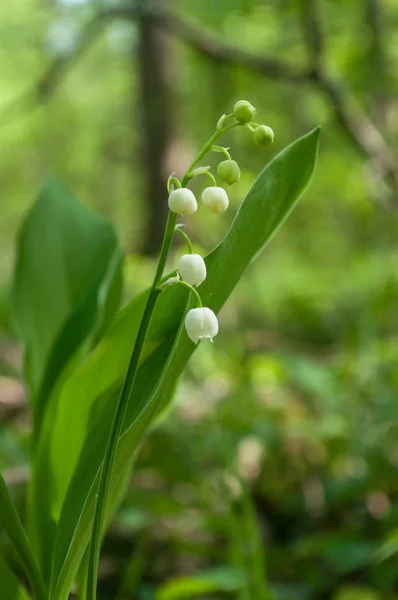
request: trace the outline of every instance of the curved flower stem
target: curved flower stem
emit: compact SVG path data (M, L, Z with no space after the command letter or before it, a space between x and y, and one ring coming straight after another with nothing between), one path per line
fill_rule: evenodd
M220 130L217 130L202 149L195 159L189 167L184 177L181 182L182 187L186 187L189 180L189 175L191 171L195 168L198 163L211 149L211 148L221 135L227 131L236 127L244 125L244 124L240 122L236 122L226 126Z
M231 113L227 115L226 114L222 115L218 121L216 126L216 130L222 130L224 123L229 119L234 117L235 116L234 113Z
M125 378L115 411L109 434L105 451L103 465L100 472L98 492L96 501L92 534L89 549L89 558L87 584L87 600L96 600L98 568L102 535L105 518L107 501L109 493L112 471L116 454L118 442L122 432L124 418L137 375L140 357L158 296L161 292L158 287L161 280L176 227L178 214L169 210L164 238L156 271L146 304L133 349ZM189 175L192 170L207 153L219 137L226 131L242 124L240 123L233 123L214 133L196 157L188 169L181 182L181 187L186 187L190 179Z
M177 285L181 285L185 287L190 290L190 292L194 294L196 298L198 308L202 308L202 301L200 296L196 289L192 286L186 282L182 280L180 280L175 284Z
M234 122L236 123L232 123L226 126L219 132L217 132L221 134L224 133L229 130L240 126L244 126L246 124L239 122Z
M204 173L203 171L203 175L206 175L211 181L213 186L216 187L217 187L217 183L215 177L209 171L205 171Z
M223 153L225 157L229 160L231 160L231 156L227 148L221 146L215 145L212 146L212 151L219 152Z
M174 185L175 185L177 189L180 188L181 188L181 183L178 178L172 175L168 178L167 184L167 188L169 195L174 188L175 190Z
M180 234L185 240L187 244L189 252L189 254L192 254L193 253L193 249L191 241L188 235L181 229L177 226L175 230L175 232Z

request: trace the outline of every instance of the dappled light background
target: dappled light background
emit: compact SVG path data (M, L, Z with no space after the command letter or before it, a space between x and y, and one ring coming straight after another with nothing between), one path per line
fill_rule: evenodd
M124 303L150 282L163 231L167 205L166 180L172 170L181 175L213 130L220 115L231 111L235 101L245 98L257 107L258 119L274 128L276 142L268 148L254 145L249 130L232 131L224 141L243 171L240 182L229 189L232 210L220 217L200 209L186 227L198 251L205 253L219 243L256 175L279 150L302 134L322 124L320 159L312 187L265 252L252 264L220 316L220 333L214 343L199 346L177 389L174 405L140 450L127 497L105 542L101 574L101 598L129 599L228 598L251 599L242 593L241 574L254 580L265 567L277 600L397 600L398 582L398 379L397 362L398 350L398 174L396 166L398 123L398 3L394 0L158 0L23 0L0 2L0 169L1 191L0 248L0 354L17 369L21 359L8 317L7 300L19 223L46 178L55 174L74 195L114 222L126 250ZM23 507L28 455L17 449L16 440L27 440L30 425L22 385L3 375L0 379L0 465ZM204 183L198 178L193 187L199 194Z

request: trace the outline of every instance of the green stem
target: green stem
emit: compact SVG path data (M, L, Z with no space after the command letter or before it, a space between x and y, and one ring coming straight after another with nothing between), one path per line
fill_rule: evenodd
M96 600L98 569L102 535L105 518L107 500L110 488L111 477L117 449L118 442L122 432L123 423L137 374L140 357L158 296L161 292L158 287L162 277L175 230L178 216L176 213L169 211L164 238L158 264L138 332L121 392L116 407L105 450L103 465L101 470L97 498L95 508L92 536L89 547L89 558L87 584L87 600ZM189 173L207 153L219 137L226 131L240 125L240 123L234 123L214 133L191 164L181 182L181 186L185 188L189 180Z
M213 145L212 150L223 153L225 157L229 160L231 160L231 156L229 152L228 153L228 149L221 146L215 145Z
M189 254L191 254L193 253L193 249L191 241L188 235L182 230L177 226L175 230L177 234L178 232L185 240L187 244L189 252Z
M190 292L194 294L196 298L198 306L199 307L201 308L202 306L202 301L200 296L196 289L192 286L186 282L182 280L179 281L175 284L177 285L181 285L185 287L190 290Z
M221 130L220 135L223 133L224 133L229 130L246 124L240 122L236 122L231 124L230 124L226 126Z
M112 471L117 449L118 441L122 432L123 423L131 393L137 374L139 361L151 318L154 310L157 298L161 291L157 288L161 279L171 245L178 215L169 211L165 234L157 268L141 322L122 389L116 408L107 443L100 479L93 526L93 533L89 550L89 563L87 585L87 600L96 600L96 594L99 558L103 526L105 517L107 499L109 491Z
M217 183L214 176L208 171L206 171L202 174L205 175L211 180L213 186L216 187L217 187Z
M231 113L227 115L222 115L222 116L217 123L216 129L219 130L219 126L221 125L221 131L222 129L222 125L229 119L234 117L235 116L234 113Z
M182 187L186 187L189 180L189 175L191 171L195 168L198 163L211 149L211 148L220 136L227 131L244 124L237 122L229 125L220 130L216 131L203 148L189 167L184 177L181 182Z
M171 176L170 176L168 180L167 185L169 195L174 188L173 185L177 186L175 187L177 188L181 188L181 183L177 177Z

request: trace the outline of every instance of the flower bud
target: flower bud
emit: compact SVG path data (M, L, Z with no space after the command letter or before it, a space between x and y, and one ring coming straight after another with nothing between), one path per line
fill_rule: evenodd
M218 213L226 211L229 205L229 201L228 196L226 192L223 188L219 187L209 187L204 189L202 193L202 200L205 206L207 206L213 213Z
M265 125L260 125L255 129L254 136L254 141L259 144L263 145L267 145L273 143L274 139L274 134L273 130L269 127Z
M236 102L234 106L233 111L235 118L239 121L243 123L248 123L254 119L256 111L255 107L251 105L251 103L245 100L241 100Z
M220 179L231 185L239 180L241 172L238 163L234 160L226 160L219 163L217 169L217 173Z
M168 204L171 211L181 214L185 216L193 214L197 211L197 202L195 196L192 191L187 188L179 188L172 191L169 196L168 200Z
M185 254L179 259L178 266L178 270L182 280L187 283L193 286L197 286L201 284L206 278L206 266L204 261L202 257L198 254Z
M185 325L188 337L196 344L203 339L208 339L212 341L214 336L216 336L218 332L218 321L216 316L212 310L206 307L191 309L187 314L185 320Z

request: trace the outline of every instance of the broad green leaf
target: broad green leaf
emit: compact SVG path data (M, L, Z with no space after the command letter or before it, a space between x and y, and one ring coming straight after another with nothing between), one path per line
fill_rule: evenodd
M36 600L47 600L47 593L43 582L34 556L25 532L17 512L2 475L0 473L0 524L5 531L16 552L29 580L35 595Z
M29 600L29 597L26 591L19 584L17 579L14 574L8 566L0 554L0 598L7 600Z
M147 293L144 293L121 311L100 344L87 361L65 384L60 394L52 437L42 455L47 457L41 470L43 481L53 481L52 516L58 525L54 574L57 598L64 599L88 540L98 473L101 463L117 394L121 385L144 305ZM258 254L287 217L308 185L315 167L319 134L318 129L306 135L279 154L261 173L242 204L227 235L217 248L206 257L207 278L200 288L203 303L217 312L231 293L248 265ZM187 298L186 290L174 286L166 290L159 299L147 340L144 356L134 388L118 450L114 473L116 483L137 447L159 412L169 400L177 380L195 347L188 339L181 325ZM68 452L64 452L66 440L68 444Z
M114 256L120 253L116 235L111 224L77 201L55 180L46 185L28 214L21 228L18 245L17 260L11 297L11 315L15 329L25 348L25 376L32 395L36 433L41 424L48 398L57 379L68 361L82 342L97 324L97 316L100 300L99 290Z
M108 270L102 283L99 289L99 313L97 325L94 335L93 346L99 341L109 326L119 308L122 296L123 288L123 266L124 254L120 248L115 253L110 262Z
M180 577L169 581L162 585L157 591L156 596L156 600L176 600L200 598L207 594L213 594L219 592L233 592L242 589L247 583L243 574L235 569L226 567L202 572L190 577Z

